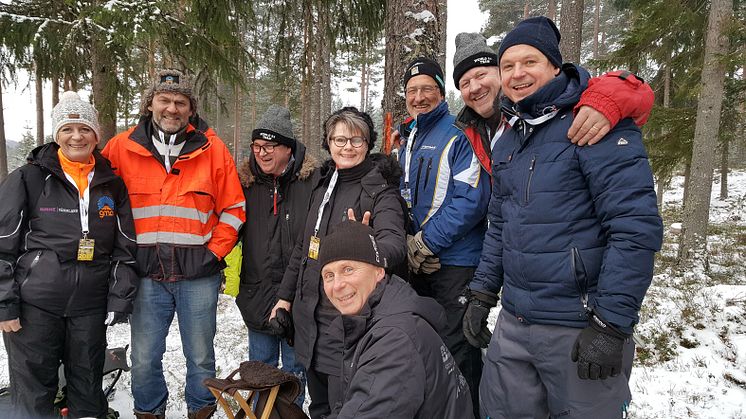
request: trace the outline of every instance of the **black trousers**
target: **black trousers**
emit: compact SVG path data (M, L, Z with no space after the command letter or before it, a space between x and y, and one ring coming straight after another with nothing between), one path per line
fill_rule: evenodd
M312 367L306 371L307 377L307 385L311 402L309 406L309 412L311 419L323 419L329 416L336 404L342 404L344 395L340 377L319 372Z
M444 265L438 271L432 274L415 274L410 277L411 284L419 295L434 298L445 310L447 323L445 330L438 331L441 338L448 348L467 382L471 393L475 418L479 418L479 385L482 373L483 363L480 349L469 344L464 335L462 324L466 306L459 301L460 296L473 277L476 268Z
M103 366L105 357L106 339L105 313L72 317L61 317L27 304L22 304L20 320L22 328L17 332L3 334L9 364L11 400L14 407L10 417L27 418L52 417L54 413L54 402L58 389L58 371L60 363L64 363L64 370L67 383L67 405L70 417L105 417L108 410L107 402L102 391Z

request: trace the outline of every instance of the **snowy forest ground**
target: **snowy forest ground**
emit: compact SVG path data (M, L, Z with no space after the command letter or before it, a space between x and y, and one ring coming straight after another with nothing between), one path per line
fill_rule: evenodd
M675 177L665 195L662 211L665 227L665 244L656 261L656 273L640 314L641 321L635 330L639 344L630 385L633 396L630 418L648 419L659 418L692 418L733 419L746 417L746 171L732 171L729 178L729 199L719 200L719 181L714 182L711 205L709 246L711 255L709 270L701 269L679 274L674 267L683 194L683 177ZM218 307L218 331L215 339L217 376L224 377L247 358L247 332L232 298L222 295ZM170 392L167 416L177 418L186 417L183 386L186 373L176 319L168 338L164 363L165 375ZM129 374L125 373L117 385L111 404L125 418L132 417L132 400ZM108 333L109 347L123 346L129 343L129 325L115 325ZM8 385L7 356L4 347L0 351L0 388ZM497 310L493 310L490 322L494 326ZM226 417L220 410L217 417Z

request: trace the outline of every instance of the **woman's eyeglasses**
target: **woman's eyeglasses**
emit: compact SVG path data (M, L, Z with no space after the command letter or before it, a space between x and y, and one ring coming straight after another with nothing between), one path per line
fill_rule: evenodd
M366 141L364 137L358 136L352 137L350 138L342 136L336 136L331 138L331 140L336 146L341 148L345 147L348 142L351 142L352 147L357 148L361 147Z

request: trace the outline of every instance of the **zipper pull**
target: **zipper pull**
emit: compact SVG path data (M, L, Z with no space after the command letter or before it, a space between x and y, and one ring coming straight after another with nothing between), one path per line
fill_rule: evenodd
M533 157L531 161L531 162L529 170L532 171L534 170L535 165L536 157Z

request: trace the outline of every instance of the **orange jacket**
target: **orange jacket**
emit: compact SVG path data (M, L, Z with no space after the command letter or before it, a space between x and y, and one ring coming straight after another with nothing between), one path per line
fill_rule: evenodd
M236 243L239 229L245 220L245 200L234 162L229 151L217 135L200 120L200 130L190 124L187 129L187 138L181 153L169 174L154 153L151 139L152 131L150 117L142 117L138 125L112 138L103 150L103 155L109 159L116 174L122 177L129 191L140 253L148 247L151 251L137 257L141 267L149 276L159 279L172 280L200 277L219 272L221 265L204 251L205 247L220 259L224 258Z

